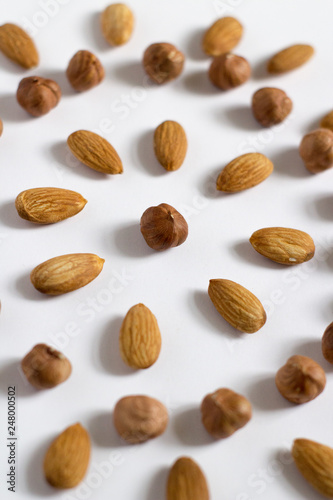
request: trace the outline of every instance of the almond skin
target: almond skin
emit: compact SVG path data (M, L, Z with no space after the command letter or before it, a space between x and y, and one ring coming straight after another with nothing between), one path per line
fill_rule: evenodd
M333 498L333 449L317 442L306 439L296 439L293 444L292 452L292 456L298 469L305 479L309 483L320 493L327 498Z
M37 66L39 63L39 56L35 44L29 35L21 28L14 24L8 23L0 26L0 51L11 60L26 69L30 69Z
M266 323L266 313L261 303L257 297L244 287L232 281L224 279L212 279L209 284L208 293L216 309L229 324L238 330L245 333L253 333L258 331Z
M217 190L232 193L237 192L254 187L265 180L273 171L274 167L272 162L265 156L259 153L249 153L240 156L231 161L222 171L218 177L216 187L217 185Z
M58 436L51 444L46 454L44 461L44 472L46 479L51 486L60 489L74 488L83 480L88 468L90 457L91 444L88 432L83 428L81 424L77 423L69 427Z
M240 41L243 34L243 27L239 21L232 17L224 17L217 20L206 32L203 38L202 44L203 50L207 55L215 57L231 51Z
M60 352L45 344L37 344L23 359L21 363L22 371L31 385L38 389L48 389L53 388L67 380L72 372L72 367L70 361Z
M123 361L132 368L137 369L146 369L153 365L157 360L159 356L161 348L161 335L156 318L152 312L144 305L140 303L132 307L128 312L125 317L121 327L119 341L120 351Z
M294 229L278 227L271 227L258 230L251 235L250 242L253 247L257 252L275 262L286 265L294 265L306 262L313 258L315 251L315 245L311 237L306 233L302 231Z
M154 136L154 146L155 154L160 164L168 171L174 171L179 169L184 162L187 151L187 139L186 134L182 126L178 123L174 121L165 121L156 128Z
M123 172L123 166L120 158L118 154L111 144L107 140L92 132L83 130L80 130L73 133L68 137L67 142L70 149L76 158L89 167L99 172L106 174L119 174Z
M58 188L33 188L22 192L16 197L15 205L19 216L24 219L37 224L52 224L64 220L77 214L84 208L87 202L80 194L74 191Z
M169 473L167 484L167 500L209 500L210 496L206 479L201 469L195 461L188 457L180 457L173 465Z
M103 12L101 18L101 27L103 35L108 43L113 46L119 46L128 42L132 35L134 24L134 16L132 11L127 5L120 3L116 3L108 6Z
M84 253L79 253L75 254L69 254L53 258L44 262L32 270L30 277L31 281L35 288L42 293L50 295L59 295L76 290L86 285L96 278L102 270L105 261L96 255Z
M268 72L272 74L279 74L287 72L297 68L301 66L307 62L314 54L314 50L312 46L303 44L296 44L285 49L281 51L276 54L269 60L267 68Z

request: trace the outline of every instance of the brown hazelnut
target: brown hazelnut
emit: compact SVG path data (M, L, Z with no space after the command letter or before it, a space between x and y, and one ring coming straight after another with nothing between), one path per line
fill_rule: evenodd
M308 402L316 398L324 390L326 383L326 378L325 373L321 366L307 356L295 355L288 359L288 360L284 366L280 368L275 377L276 386L283 397L292 403L301 404Z
M245 58L229 53L213 58L209 71L209 78L214 85L223 90L231 89L239 86L245 83L249 78L251 74L251 68L248 62Z
M143 64L145 71L152 80L159 84L163 84L171 81L178 77L182 73L184 65L185 57L183 53L178 50L175 46L169 43L156 43L149 46L144 53Z
M201 406L202 422L208 433L216 439L222 439L230 436L239 429L246 425L252 416L252 408L250 403L244 396L240 395L229 389L221 388L215 392L206 396L202 402Z
M255 92L252 99L252 110L255 118L263 127L269 127L280 123L289 115L292 110L293 104L291 100L283 90L276 88L270 88L262 88Z
M304 136L299 147L299 153L304 162L307 169L312 173L319 173L324 171L333 166L333 131L323 128L311 132Z
M187 239L188 233L188 226L186 221L180 213L170 205L164 203L154 207L148 208L142 215L140 224L141 228L141 232L148 246L155 250L164 250L181 245Z
M57 106L61 97L61 90L58 84L54 80L46 79L36 76L35 76L22 79L17 90L17 101L27 112L36 117L37 117L47 114L52 109Z
M137 444L142 443L159 436L164 433L168 424L168 412L165 406L157 400L147 396L128 396L120 399L114 408L113 417L115 427L119 435L126 441L132 444Z
M71 373L72 369L70 361L60 352L45 344L37 344L23 359L21 363L22 370L30 384L39 389L50 389L62 383L68 379Z
M333 321L326 329L323 335L322 340L322 352L324 357L328 362L333 364Z
M332 111L326 115L321 121L320 126L322 128L326 128L331 130L332 132L333 130L333 111Z
M73 56L68 65L66 73L68 79L72 87L78 92L86 91L96 86L104 79L105 73L103 66L97 57L87 50L80 50Z

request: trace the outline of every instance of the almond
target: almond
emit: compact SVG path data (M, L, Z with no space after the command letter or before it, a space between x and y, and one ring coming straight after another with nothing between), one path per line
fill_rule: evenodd
M92 132L83 130L80 130L73 133L68 137L67 142L70 149L76 158L89 167L99 172L107 174L119 174L123 172L123 168L121 160L118 154L111 144L107 140Z
M170 471L167 482L167 500L209 500L210 496L206 479L199 465L189 457L181 457L175 462Z
M294 265L306 262L313 258L315 251L315 246L311 237L306 233L302 231L294 229L277 227L259 229L251 235L250 242L251 244L256 251L262 255L278 263L288 265Z
M146 306L140 303L132 307L128 312L121 326L119 342L120 350L123 361L130 367L138 369L145 369L153 365L157 360L159 356L161 348L161 336L158 324L155 316Z
M205 33L202 44L205 53L211 56L219 56L232 50L239 42L243 33L243 27L238 20L232 17L224 17L217 20Z
M274 165L265 155L258 153L248 153L238 157L229 163L222 171L218 177L217 182L217 190L233 193L254 187L265 180L273 171Z
M83 209L87 202L79 193L61 188L33 188L22 192L16 197L15 205L19 216L24 219L39 224L47 224L59 222L75 215Z
M21 28L14 24L8 23L0 26L0 51L11 60L24 68L29 69L38 65L39 61L39 56L34 43L30 36Z
M253 333L259 330L266 322L266 313L259 299L251 292L242 286L232 281L224 279L211 279L208 290L209 296L213 303L216 309L227 322L239 331L246 333Z
M299 67L306 63L314 54L314 50L312 46L303 44L296 44L285 49L281 51L276 54L269 60L267 68L268 72L272 74L278 74L290 71Z
M292 455L298 469L303 476L319 493L328 498L333 498L333 449L317 442L306 439L296 439L293 444Z
M51 486L60 489L72 488L78 485L83 479L86 473L89 464L91 447L89 434L79 422L69 427L58 436L49 447L44 460L44 472L46 479Z
M85 253L79 253L60 256L48 260L34 268L30 275L31 281L35 288L42 293L50 295L59 295L76 290L86 285L96 278L102 270L105 261L96 255Z
M186 134L182 126L178 123L174 121L165 121L156 128L154 136L154 146L155 154L160 164L168 171L174 171L180 168L184 161L187 151L187 139Z
M103 34L108 43L113 46L117 46L122 45L128 42L132 35L134 24L134 16L131 10L127 5L119 3L108 5L108 7L103 11L101 18L101 26Z

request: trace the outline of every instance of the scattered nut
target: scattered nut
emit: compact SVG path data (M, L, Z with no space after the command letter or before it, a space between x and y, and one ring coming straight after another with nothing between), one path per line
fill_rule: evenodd
M210 56L218 56L231 51L239 42L243 33L243 27L238 20L232 17L224 17L217 20L206 32L203 38L202 45L205 53Z
M22 370L30 384L39 389L48 389L53 388L66 381L69 377L72 371L71 363L62 353L45 344L37 344L23 359L21 363Z
M164 250L181 245L187 239L188 233L188 226L186 221L180 213L170 205L164 203L154 207L149 208L142 214L140 226L142 234L148 246L155 250Z
M331 130L332 132L333 130L333 111L332 111L329 113L321 120L320 125L321 128L326 128Z
M333 364L333 321L326 329L323 335L322 340L322 352L324 357L328 362Z
M283 397L292 403L301 404L308 402L316 398L324 390L326 383L326 378L325 373L321 366L310 358L305 356L295 355L290 358L284 366L280 368L275 377L276 386Z
M8 58L25 69L33 68L39 64L39 55L33 40L28 33L18 26L11 23L7 23L0 26L0 51Z
M55 81L35 76L22 79L17 90L17 100L21 107L33 116L39 117L48 113L52 109L57 106L61 97L61 90L59 86Z
M154 135L154 150L156 157L161 165L168 171L174 171L179 169L184 162L187 151L188 144L186 134L182 126L175 121L167 120L159 125L156 129Z
M209 78L214 85L223 90L231 89L239 86L245 83L249 78L251 74L251 68L248 62L245 58L229 53L214 58L209 69Z
M0 138L3 132L3 123L1 119L0 120Z
M299 150L300 155L304 162L307 169L312 173L319 173L325 171L333 166L333 131L323 128L311 132L304 136L300 145Z
M73 56L68 65L66 73L68 79L72 87L79 92L84 92L98 85L104 79L105 73L103 66L97 57L92 53L86 50L80 50Z
M178 77L182 73L184 65L185 57L183 53L178 50L175 46L169 43L156 43L149 46L144 53L143 64L145 71L152 80L159 84L163 84L171 81Z
M207 481L205 476L198 464L195 461L188 457L179 457L171 468L167 480L167 489L166 500L209 500L210 496Z
M281 74L295 69L301 66L307 62L314 54L314 50L312 46L304 44L297 44L286 48L282 50L274 55L269 61L267 67L267 71L271 74Z
M120 3L108 5L103 12L101 18L101 26L103 34L108 43L113 46L119 46L128 42L132 35L134 23L134 17L132 11L127 5Z
M293 105L291 100L283 90L276 88L267 88L269 87L260 89L253 95L252 102L252 110L255 118L263 127L269 127L281 123L291 112Z

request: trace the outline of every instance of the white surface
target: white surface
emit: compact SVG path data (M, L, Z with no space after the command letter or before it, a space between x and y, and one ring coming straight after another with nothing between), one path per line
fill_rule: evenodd
M332 2L307 0L244 0L219 2L192 0L129 1L136 15L135 35L125 47L110 49L99 34L98 17L106 1L71 0L60 5L58 11L34 36L42 59L38 70L24 72L0 55L0 115L4 122L4 133L0 141L1 185L1 292L0 498L13 498L6 490L6 395L9 384L18 386L18 459L17 500L33 498L163 500L167 468L181 455L190 455L201 465L209 482L212 500L319 499L281 450L290 448L294 437L305 437L329 444L333 443L332 368L321 358L320 337L332 317L333 171L317 176L308 175L296 150L303 134L318 126L318 120L332 108ZM253 68L253 78L246 85L225 94L213 89L205 75L210 62L200 51L199 43L202 31L221 15L235 15L245 26L245 35L235 52L248 58ZM93 443L91 464L84 489L56 493L43 481L42 462L46 448L55 435L78 420L90 430ZM56 298L46 298L34 290L27 276L36 265L51 257L72 252L94 252L106 259L104 270L94 282L79 291ZM113 406L120 397L138 392L159 398L170 409L170 425L164 436L140 447L123 446L110 423ZM132 374L121 361L118 350L118 333L121 321L130 306L143 301L157 316L164 341L159 361L149 370ZM226 277L249 287L263 302L269 315L266 326L254 336L240 336L216 313L206 293L209 278ZM21 190L39 186L55 186L77 190L90 201L82 213L74 218L48 227L37 227L17 218L13 201ZM245 395L253 402L253 421L229 439L212 444L200 424L197 410L204 395L224 385ZM312 262L291 270L274 264L257 255L247 241L254 230L274 224L307 230L317 242L318 255ZM288 404L278 394L273 381L275 373L291 354L306 354L323 364L329 378L326 390L318 399L299 408ZM64 141L76 129L98 130L106 119L113 122L113 131L100 131L117 149L124 163L124 175L106 178L82 165L72 164ZM26 385L16 368L19 360L39 341L59 346L74 364L71 379L54 390L37 393ZM252 139L275 164L275 173L259 187L233 196L217 195L214 189L216 174L229 161L243 152ZM139 233L139 220L145 208L166 201L186 216L190 230L188 240L180 247L164 253L151 252ZM140 64L144 48L156 41L171 41L187 54L186 70L179 80L165 86L138 90L146 80ZM44 118L32 119L16 104L15 91L21 78L34 74L56 78L64 90L60 105ZM154 158L151 131L166 118L180 121L188 134L189 149L185 164L178 172L166 174ZM249 105L253 92L263 86L279 86L287 92L294 102L293 114L284 126L266 133L251 117ZM85 48L97 54L106 68L106 79L97 89L78 95L72 92L63 74L69 60L77 50ZM273 53L298 41L315 45L316 57L302 69L278 78L264 76L263 63ZM3 1L0 23L11 21L21 25L42 10L38 1ZM127 283L113 282L117 289L110 303L102 305L108 285L117 273L128 275ZM111 459L116 465L108 478L91 475L101 463ZM99 311L87 313L89 298L97 299ZM131 95L130 107L118 102ZM76 336L63 335L74 326Z

